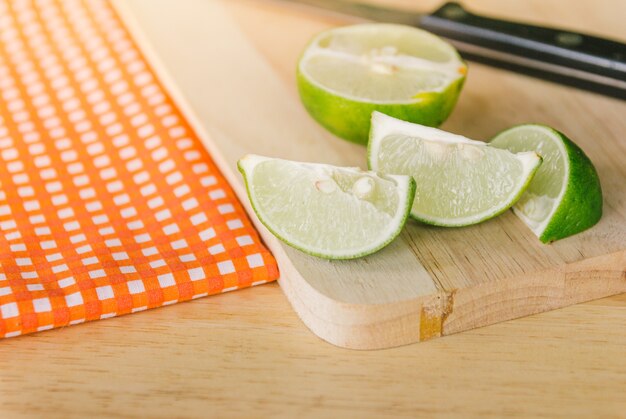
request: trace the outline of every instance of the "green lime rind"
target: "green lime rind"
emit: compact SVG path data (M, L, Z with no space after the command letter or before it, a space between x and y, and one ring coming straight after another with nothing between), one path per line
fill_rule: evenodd
M242 160L239 160L237 164L238 169L242 175L246 189L247 195L253 210L259 220L273 235L286 244L306 254L320 258L331 260L349 260L364 257L372 254L382 249L392 242L401 232L409 217L410 212L415 194L416 188L415 182L412 178L408 177L407 192L404 200L405 204L402 210L402 215L396 229L394 230L382 240L375 243L369 248L363 251L355 253L338 255L334 253L327 253L314 251L304 246L296 244L282 236L272 222L262 215L258 208L258 204L252 192L249 176L242 164ZM379 175L381 178L390 179L390 176Z
M339 137L354 143L365 145L367 144L370 129L370 119L373 111L378 111L399 119L434 127L441 125L448 117L452 111L457 101L465 80L465 75L455 80L443 91L423 93L416 96L416 101L412 103L387 104L373 103L358 101L338 95L320 88L306 77L298 66L297 75L297 84L301 100L308 113L319 123L329 131Z
M515 126L503 131L494 137L493 141L509 131L526 127L538 126L548 130L560 139L567 155L567 161L569 165L569 171L565 190L558 205L544 229L538 236L541 242L548 243L574 235L588 229L598 223L601 218L603 210L603 202L601 184L596 170L591 161L584 151L564 134L557 130L548 126L540 124L523 124Z

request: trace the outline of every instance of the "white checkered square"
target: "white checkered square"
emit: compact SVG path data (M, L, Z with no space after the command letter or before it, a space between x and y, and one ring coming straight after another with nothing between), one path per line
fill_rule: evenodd
M236 240L239 246L243 247L249 245L253 244L253 242L252 238L248 235L243 235L245 236L240 236L236 237Z
M204 270L200 267L196 268L190 269L189 268L188 273L191 281L195 281L203 279L206 277Z
M255 254L249 255L246 257L248 264L250 268L254 268L265 265L262 257L261 254L257 253Z
M226 260L228 261L223 261L218 263L217 266L219 271L221 275L229 274L235 272L235 268L233 262L230 260Z
M202 241L206 241L216 236L216 233L214 229L213 228L209 228L200 232L199 235Z
M241 220L239 219L235 219L227 221L227 225L230 230L233 230L238 229L243 227L243 224Z
M144 283L140 280L133 280L127 282L127 286L130 294L138 294L144 292L145 292L145 288Z
M0 315L1 313L3 319L6 319L16 317L19 315L19 312L17 304L15 302L11 302L3 305L0 305Z
M76 283L74 278L70 276L70 277L62 279L58 281L57 282L60 288L66 288Z
M83 300L82 295L80 292L76 292L72 294L70 294L65 296L66 303L68 307L78 306L79 305L83 304Z
M104 300L113 298L114 296L113 290L111 286L107 285L105 286L97 287L96 290L97 295L99 300Z
M222 253L225 251L223 244L219 243L217 244L212 246L208 248L209 253L212 255L214 255Z
M159 275L157 278L160 285L163 288L176 285L176 283L172 273L166 273L168 274Z
M45 312L49 312L51 311L51 307L50 300L47 298L38 298L40 299L35 299L33 300L33 304L34 312L39 313Z

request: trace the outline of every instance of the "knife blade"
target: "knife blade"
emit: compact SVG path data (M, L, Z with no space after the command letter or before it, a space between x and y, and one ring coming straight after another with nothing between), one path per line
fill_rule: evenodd
M446 3L431 14L421 14L410 10L394 9L368 4L342 0L280 0L287 3L299 4L372 21L396 23L419 27L445 38L457 48L464 59L478 62L621 99L626 101L626 43L567 30L496 19L472 13L456 2Z

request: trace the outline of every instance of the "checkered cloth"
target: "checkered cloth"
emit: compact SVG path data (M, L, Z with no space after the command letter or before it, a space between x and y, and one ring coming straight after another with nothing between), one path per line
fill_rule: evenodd
M107 1L0 0L0 337L9 337L138 311L275 280L279 274L274 259L261 242L236 197L195 134L150 67Z

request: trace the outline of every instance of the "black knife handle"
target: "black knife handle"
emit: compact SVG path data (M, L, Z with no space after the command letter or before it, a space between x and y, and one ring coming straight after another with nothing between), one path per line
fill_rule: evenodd
M549 80L581 88L626 100L626 45L618 42L569 31L506 21L476 15L469 12L457 3L451 2L446 4L432 14L422 17L419 26L451 41L465 58L516 71Z

